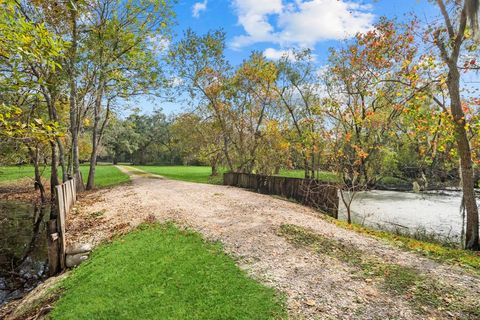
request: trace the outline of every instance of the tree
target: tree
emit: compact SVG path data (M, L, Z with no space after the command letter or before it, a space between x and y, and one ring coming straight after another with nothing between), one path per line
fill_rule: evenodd
M398 29L393 22L383 19L370 31L363 34L358 34L351 45L331 52L329 69L326 76L328 98L324 101L328 117L327 122L331 124L328 136L332 137L329 160L341 183L340 191L341 197L347 209L348 222L351 222L351 204L357 192L373 187L381 174L385 160L391 153L389 143L397 130L395 126L405 107L415 96L416 91L408 90L398 80L410 75L408 71L416 52L410 27L403 30Z
M114 165L118 164L120 157L124 154L130 156L136 151L138 150L141 137L140 133L135 131L135 124L128 119L124 120L113 118L105 132L105 145L107 149L108 154L112 156L112 161Z
M146 1L130 2L107 0L101 0L93 7L88 18L92 25L90 35L85 41L87 50L86 57L94 71L92 98L93 103L92 152L90 159L90 167L86 189L92 189L94 185L95 169L98 151L103 135L111 114L111 109L117 100L150 93L159 90L164 83L156 50L151 42L168 38L168 28L171 22L172 15L170 2L164 1L160 2L151 0Z
M254 52L249 59L243 62L235 71L234 75L226 81L224 86L225 94L225 100L224 107L221 111L223 114L229 130L224 134L228 135L232 148L232 161L234 162L235 170L239 172L259 172L258 159L258 150L265 141L265 125L276 106L276 95L273 89L276 85L277 73L277 69L274 63L265 59L262 54Z
M194 113L185 113L176 117L171 126L170 130L172 134L175 147L182 158L184 165L196 161L208 164L211 168L211 176L217 176L219 166L222 162L223 155L222 140L223 135L218 124L213 118L204 118Z
M149 148L156 146L165 146L168 142L169 136L168 138L169 123L165 115L159 110L155 110L151 115L143 114L136 112L128 117L125 121L131 123L133 129L138 137L137 143L137 147L133 154L133 162L136 164L144 165L148 162L156 162L157 158L155 156L148 158L149 154Z
M442 0L437 0L437 4L440 9L443 19L443 25L437 27L432 33L433 41L439 51L440 58L444 63L448 71L445 83L447 87L450 103L450 110L453 120L458 153L460 160L461 177L462 181L463 199L467 215L466 221L465 246L467 249L476 250L480 250L479 235L479 216L474 187L474 176L472 154L466 126L465 112L462 107L462 102L460 86L460 68L462 52L473 48L469 45L469 31L467 27L468 17L470 16L472 26L477 27L477 23L478 1L467 0L463 1L447 2L447 3ZM451 6L450 11L446 6L446 4Z
M45 195L38 168L38 155L39 145L43 143L49 143L51 147L51 190L58 184L57 171L57 146L61 151L63 146L60 138L62 131L59 125L57 108L59 104L59 83L56 81L65 44L59 37L52 34L43 24L32 21L25 10L15 1L5 0L0 3L0 63L2 67L0 75L0 94L2 101L0 120L0 135L7 138L21 141L27 146L35 167L35 181L41 192L42 202L45 202ZM55 194L52 192L52 201Z
M479 31L478 14L480 10L480 1L476 0L467 0L465 1L466 13L467 15L472 29L475 35Z
M262 140L257 149L256 148L255 161L256 159L255 168L255 172L267 175L279 174L281 168L287 168L292 166L289 165L290 155L290 149L291 145L288 139L288 126L276 119L270 119L266 120L261 132Z
M225 99L225 87L226 83L230 77L232 69L224 56L225 42L225 33L221 31L212 31L203 36L199 36L190 29L185 32L183 39L179 41L169 53L170 63L180 79L183 79L177 88L183 92L187 91L197 106L204 106L209 115L213 117L220 127L222 134L222 144L224 156L228 167L232 172L234 169L234 163L230 155L229 124L224 111L227 107Z
M396 163L394 169L387 174L405 180L415 179L422 188L434 187L454 178L452 174L458 166L458 157L455 146L455 139L451 114L434 102L429 91L422 95L417 94L414 102L407 104L396 124L396 130L393 137L396 143L391 144L395 151Z
M315 175L316 159L316 155L319 151L319 131L322 125L321 110L319 95L319 90L320 86L317 72L310 49L301 51L295 51L289 55L285 55L279 60L278 65L279 73L276 90L280 100L288 116L296 134L296 139L295 143L303 159L303 165L305 172L305 178L313 178Z

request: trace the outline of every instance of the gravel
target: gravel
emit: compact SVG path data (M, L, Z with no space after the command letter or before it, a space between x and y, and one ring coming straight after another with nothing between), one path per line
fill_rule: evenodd
M429 276L436 277L472 294L480 297L480 280L456 267L444 265L387 244L382 241L341 228L319 217L319 213L306 207L284 200L232 187L185 182L165 179L159 176L147 174L131 167L119 166L121 170L131 175L133 183L113 188L89 193L80 200L76 213L71 214L67 229L67 239L74 243L89 243L95 245L119 233L126 232L144 221L173 221L179 225L195 229L210 240L222 242L226 251L236 259L240 267L257 280L278 290L286 296L287 305L291 318L312 319L426 319L426 313L415 308L403 297L391 295L382 290L378 283L355 275L358 271L355 267L331 256L319 254L306 249L294 246L276 233L281 224L292 224L308 228L314 232L349 245L382 261L418 268Z

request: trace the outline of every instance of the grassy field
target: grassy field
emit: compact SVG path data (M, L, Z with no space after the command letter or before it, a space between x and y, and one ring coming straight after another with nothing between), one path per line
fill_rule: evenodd
M113 165L97 165L95 175L95 187L100 188L109 187L121 184L130 181L129 176L121 171ZM88 172L89 166L81 166L81 171L85 183L88 176Z
M30 166L26 165L24 166L0 166L0 182L4 182L13 181L25 178L33 178L34 174L34 170L33 166Z
M304 178L305 174L303 169L295 169L291 170L287 169L281 169L278 175L279 176L287 177L300 178ZM338 179L334 173L326 171L321 171L319 172L318 173L318 179L322 181L330 182L334 182Z
M114 166L110 165L102 165L98 164L96 168L95 181L97 188L108 187L120 184L129 181L129 177ZM33 166L27 165L22 166L4 166L0 167L0 183L18 180L20 179L29 178L33 179L34 174L34 170ZM89 166L83 164L80 168L85 183L88 176ZM48 177L50 173L50 167L42 168L43 176Z
M52 319L282 319L287 317L283 304L273 289L267 288L254 281L236 266L234 261L222 251L221 245L205 242L199 234L180 230L168 223L168 225L145 225L127 235L97 249L89 260L74 271L64 284L65 289L50 315Z
M218 177L211 177L211 168L207 166L134 166L137 168L145 171L151 173L160 175L170 179L186 181L201 183L220 184L222 183L222 173L226 171L225 169L220 169Z
M136 168L143 170L147 172L164 176L171 179L202 183L221 184L222 182L222 173L228 170L224 168L219 171L219 176L215 177L211 177L211 168L207 166L136 166ZM304 170L290 170L282 169L279 174L279 176L289 177L304 178ZM319 173L319 179L326 181L335 181L336 177L333 173L323 171Z

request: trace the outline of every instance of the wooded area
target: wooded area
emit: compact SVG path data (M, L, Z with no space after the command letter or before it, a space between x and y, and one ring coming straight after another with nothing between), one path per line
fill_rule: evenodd
M0 163L32 163L35 167L35 183L45 203L47 198L40 171L43 163L51 166L50 189L73 176L80 182L79 165L83 160L91 165L85 188L94 189L95 168L98 158L114 162L207 164L215 176L221 166L233 172L273 175L283 168L303 169L307 179L315 178L321 170L332 172L338 177L341 192L340 197L350 213L350 205L357 192L370 189L388 180L418 185L420 189L460 187L464 194L462 206L466 213L466 249L479 249L478 214L474 188L478 183L480 116L477 86L462 85L462 75L479 69L477 32L472 1L434 1L440 13L439 19L426 23L415 17L403 22L382 18L368 31L358 34L330 51L328 63L319 69L312 50L299 48L290 51L277 60L268 60L261 52L252 52L250 58L235 66L225 58L226 34L220 30L213 30L201 36L189 29L176 41L172 40L173 9L171 1L89 1L71 0L66 2L2 0L0 18L1 47L0 56L0 99ZM185 112L167 117L159 110L145 115L137 108L124 117L121 112L125 101L147 94L185 104Z

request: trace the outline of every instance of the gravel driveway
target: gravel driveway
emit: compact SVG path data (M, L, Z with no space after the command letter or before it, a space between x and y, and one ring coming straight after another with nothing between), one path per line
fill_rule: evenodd
M339 227L323 219L313 210L288 201L232 187L184 182L166 179L130 167L118 166L132 177L131 184L92 193L81 199L77 214L72 214L67 230L67 239L77 242L86 241L96 244L117 232L130 229L146 220L172 220L179 224L195 229L211 240L219 240L224 244L225 250L237 260L239 265L253 277L285 294L291 318L308 319L422 319L457 318L454 313L435 310L423 310L412 305L405 296L393 294L382 289L381 282L359 276L356 266L330 255L293 244L278 233L281 224L296 225L352 248L365 255L386 263L416 268L426 275L458 289L479 301L480 293L480 280L456 267L444 265L389 245L381 241Z

